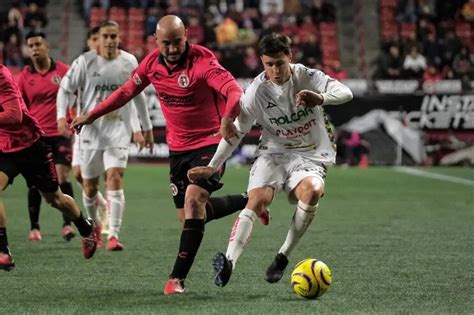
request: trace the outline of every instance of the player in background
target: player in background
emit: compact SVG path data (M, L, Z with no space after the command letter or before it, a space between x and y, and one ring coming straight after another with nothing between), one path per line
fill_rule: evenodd
M327 167L335 162L336 153L334 140L328 119L324 112L323 106L346 103L352 99L352 92L343 84L320 71L308 68L303 65L291 63L290 40L287 36L276 34L264 36L259 44L259 52L265 71L254 79L242 97L240 114L234 125L238 131L238 137L229 143L221 140L216 153L207 167L196 168L189 171L189 180L196 181L208 178L217 172L226 159L230 157L244 135L248 132L255 121L262 126L262 135L257 154L257 158L251 169L247 191L249 198L247 205L236 220L232 229L226 254L217 253L213 260L215 283L219 286L225 286L229 280L237 261L249 239L254 222L261 211L265 211L279 191L286 190L289 202L297 205L295 210L286 239L265 274L265 279L272 284L280 280L288 263L289 256L313 219L320 199L324 195L325 180Z
M24 101L31 115L35 117L44 133L43 139L46 144L51 147L58 177L59 185L62 192L74 198L72 185L69 179L72 155L69 134L66 138L58 132L56 117L56 98L61 79L68 70L68 65L55 61L49 56L49 46L45 34L40 32L30 32L25 37L27 52L31 61L29 65L24 68L17 78L17 83ZM37 187L31 186L28 191L28 206L31 229L28 238L33 241L38 241L42 239L39 222L41 200L41 196ZM65 215L63 215L62 237L69 242L75 235L70 219Z
M107 250L112 251L119 251L123 249L123 245L119 240L119 236L125 204L125 200L123 188L123 177L128 159L128 147L133 132L138 126L132 126L131 117L136 114L135 103L140 110L139 116L144 130L145 139L140 130L133 133L134 141L138 143L142 149L144 145L151 147L154 142L151 122L143 93L138 95L126 106L119 110L113 112L85 128L78 139L80 148L81 157L80 166L83 179L83 199L84 205L96 226L95 230L97 241L101 243L101 227L98 215L98 199L99 179L103 172L107 172L107 203L109 218L109 230ZM133 70L138 64L134 56L118 48L120 42L119 25L113 21L108 21L101 24L99 34L99 50L84 53L75 61L61 83L61 88L58 94L58 123L66 123L64 119L70 98L77 90L81 89L80 112L85 115L90 112L103 100L127 81Z
M232 75L219 64L213 53L203 46L188 44L184 24L178 16L170 15L161 18L157 25L155 36L158 48L145 57L133 74L131 79L96 108L85 116L74 119L72 127L79 131L82 126L92 123L98 118L122 106L129 100L152 84L157 92L166 122L167 134L167 141L170 151L170 176L172 192L178 217L183 223L178 254L172 271L164 289L164 295L185 293L184 280L188 274L203 238L205 223L223 217L243 208L247 201L246 195L237 195L209 198L210 194L220 188L219 177L224 172L224 167L219 169L219 174L211 179L190 183L187 177L187 171L193 167L207 165L215 151L220 140L219 134L228 140L235 135L235 128L231 121L238 115L240 98L242 90ZM261 218L268 225L268 213Z
M82 188L83 186L83 181L80 169L80 153L78 135L75 135L74 138L72 150L72 168L74 176L76 180ZM98 209L100 222L101 222L101 234L108 234L108 226L107 203L100 189L97 194ZM99 34L100 26L95 26L87 33L87 48L85 52L94 50L97 50L99 45ZM69 135L70 133L69 127L65 118L63 117L58 117L58 128L60 133L64 135ZM81 106L79 103L82 98L81 90L77 90L77 102L74 104L70 101L70 105L76 105L69 111L79 115ZM134 126L139 125L138 119L137 115L133 116L134 122ZM107 182L106 171L103 175L105 186ZM137 132L141 130L133 130Z
M85 258L91 258L95 252L96 244L94 237L92 224L83 217L77 205L71 197L62 193L59 186L52 153L42 138L42 131L38 123L28 111L17 86L11 74L5 66L0 65L0 269L8 271L15 267L15 263L9 250L6 227L6 213L3 201L3 192L9 184L12 184L15 177L20 173L25 179L28 187L35 186L40 190L45 200L52 206L58 209L70 218L77 228L82 238L82 250Z

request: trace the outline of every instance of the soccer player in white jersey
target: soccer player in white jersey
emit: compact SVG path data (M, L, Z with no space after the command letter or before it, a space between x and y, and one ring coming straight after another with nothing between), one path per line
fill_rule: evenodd
M334 163L336 154L333 134L322 106L346 103L352 99L352 92L343 84L320 71L308 68L303 65L291 63L290 38L279 34L272 34L264 37L259 44L259 52L265 71L253 80L241 99L241 112L234 123L240 135L230 144L222 139L213 158L207 167L198 167L190 170L187 175L191 181L209 177L229 158L240 141L249 130L255 121L262 126L262 134L257 153L258 157L251 169L247 191L249 199L245 209L241 211L232 228L226 254L217 253L213 260L215 283L219 286L225 286L229 280L238 258L249 238L255 221L261 211L265 210L271 203L278 191L285 190L290 203L297 204L286 239L266 272L265 279L272 284L280 280L288 263L289 256L313 219L320 199L324 193L326 167Z
M128 145L132 136L132 129L131 116L139 109L139 116L144 132L144 141L146 146L151 148L153 141L152 127L145 101L145 97L142 92L134 98L129 104L118 110L112 112L84 128L78 140L81 154L80 166L83 179L83 201L90 217L94 220L96 237L100 244L101 236L101 226L98 214L98 199L99 177L105 170L107 174L107 203L109 218L109 230L107 250L118 251L124 249L118 235L121 227L125 203L123 188L123 177L128 159ZM99 32L99 50L86 52L77 58L61 82L61 88L58 94L58 108L65 109L69 106L70 95L81 89L81 114L88 113L129 79L131 73L138 64L134 56L117 48L120 42L119 27L115 21L108 21L101 24ZM58 112L58 118L65 114Z

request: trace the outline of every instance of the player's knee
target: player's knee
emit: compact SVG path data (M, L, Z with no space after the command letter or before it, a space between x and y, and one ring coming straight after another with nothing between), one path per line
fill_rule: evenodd
M75 178L77 182L79 182L81 185L83 181L80 169L79 167L74 167L73 172Z
M198 193L190 194L186 194L185 199L185 208L191 209L195 210L201 208L203 205L204 207L208 197L209 196L205 193L201 192L196 192Z
M256 212L257 216L258 215L267 209L270 204L270 201L265 199L266 198L250 198L248 202L246 208L250 209Z
M63 204L63 198L62 200L63 195L59 190L54 193L44 193L43 196L46 202L51 206L55 208L62 208Z
M302 183L301 192L302 190L302 197L299 199L305 203L312 205L316 205L324 193L324 186L322 182L318 180L307 180Z

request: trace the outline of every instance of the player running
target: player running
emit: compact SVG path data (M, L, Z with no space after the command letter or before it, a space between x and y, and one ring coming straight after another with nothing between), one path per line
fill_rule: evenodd
M96 226L95 231L99 246L101 242L101 226L98 214L98 199L99 179L105 169L107 176L107 193L109 220L109 229L107 251L119 251L123 250L123 245L119 240L119 236L125 204L125 198L123 188L123 177L128 159L128 147L133 131L137 126L132 126L131 118L136 110L135 103L140 111L139 115L145 134L145 140L140 132L133 133L134 141L151 146L153 145L152 127L147 108L144 93L137 94L135 98L127 100L128 105L103 117L85 128L78 139L80 148L81 157L80 166L83 179L83 203ZM105 99L128 80L132 71L138 64L134 56L117 48L120 42L119 27L115 21L108 21L101 24L99 34L99 47L97 51L90 51L83 54L75 61L61 83L61 88L58 94L58 117L64 123L65 112L69 105L70 95L81 89L80 111L85 114L91 112L101 101Z
M83 217L77 205L71 197L62 193L60 189L51 151L42 139L42 132L37 122L28 111L24 102L11 74L5 66L0 65L0 270L8 271L16 266L9 250L6 228L6 213L2 198L3 192L9 184L12 184L15 177L20 174L25 178L28 187L34 186L38 188L47 202L52 206L58 209L70 218L77 228L82 238L82 250L85 258L90 258L94 255L96 248L92 224Z
M207 167L194 168L188 172L190 180L198 181L211 177L231 155L244 135L249 131L255 121L262 126L262 136L257 153L258 157L251 168L248 189L249 201L236 220L232 229L226 254L217 253L213 260L215 283L219 286L225 286L229 280L237 261L249 239L255 220L260 212L265 211L279 191L285 190L290 203L297 204L286 239L272 263L266 271L265 278L271 284L280 280L288 263L289 256L314 218L319 201L324 193L325 179L328 166L335 162L336 150L331 128L322 106L346 103L352 99L352 92L343 84L320 71L307 68L302 64L291 64L290 39L284 35L270 34L261 39L259 46L259 51L265 71L256 77L247 89L241 100L241 112L235 124L239 136L230 143L221 140L215 155Z

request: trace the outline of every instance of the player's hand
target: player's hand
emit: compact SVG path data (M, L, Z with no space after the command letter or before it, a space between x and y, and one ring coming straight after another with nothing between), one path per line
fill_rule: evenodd
M212 167L208 166L198 166L188 170L187 174L188 178L191 182L195 182L200 179L206 179L210 178L213 174L217 172L217 170Z
M90 124L94 121L91 119L86 115L80 115L82 116L75 117L72 122L70 126L70 128L74 130L77 134L79 134L83 126L86 125Z
M145 147L149 149L151 154L152 153L153 153L154 144L154 140L153 129L145 131L144 130L143 134L145 142Z
M237 130L233 122L233 118L232 118L228 116L224 116L221 121L221 126L219 132L224 140L228 143L231 144L231 139L235 137L236 139L238 136Z
M139 153L145 146L145 139L141 131L138 131L133 133L132 141L136 144L139 150Z
M324 99L323 98L321 94L308 90L302 90L296 94L296 104L297 106L310 107L314 107L322 104Z
M69 138L71 137L71 133L69 131L69 127L66 118L61 118L57 121L58 129L59 133L63 136L67 138Z

